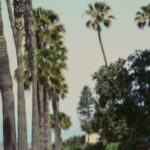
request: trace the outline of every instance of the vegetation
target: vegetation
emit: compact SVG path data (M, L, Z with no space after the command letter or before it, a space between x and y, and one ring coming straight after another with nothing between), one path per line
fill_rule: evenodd
M24 29L23 20L23 13L24 15L23 8L23 2L15 0L14 1L14 20L16 32L16 42L17 40L16 47L17 65L17 81L18 105L18 148L19 150L24 149L22 150L27 150L27 128L26 117L25 102L24 87L23 70L23 52L22 48L23 40L23 27Z
M101 2L97 2L95 3L93 4L95 5L89 4L89 8L86 12L86 14L89 18L90 19L86 22L86 26L89 28L93 28L93 30L97 32L99 41L100 43L101 48L105 64L107 66L108 64L106 56L103 45L101 36L102 26L103 25L108 28L109 27L110 27L112 20L116 18L114 16L110 14L111 9L112 8L105 3Z
M77 111L79 114L80 123L81 125L81 129L84 131L88 134L90 134L92 132L91 129L91 123L94 111L94 105L95 101L92 95L92 93L89 87L88 86L84 86L82 91L81 93L80 100L78 106Z
M15 116L14 99L13 86L12 79L9 66L8 51L7 52L6 41L4 36L3 27L3 23L2 14L1 1L0 4L0 67L0 89L2 97L2 101L3 105L2 104L3 120L3 129L4 149L6 150L13 149L11 150L16 150L16 140L15 123Z
M74 150L81 150L85 147L84 143L83 145L85 137L83 136L75 136L73 137L72 137L67 140L63 142L63 147L62 145L63 149L64 150L71 150L69 149Z
M141 7L141 11L138 11L136 14L135 21L137 21L137 24L140 29L143 29L146 25L150 26L150 4L149 4L145 6L143 6Z

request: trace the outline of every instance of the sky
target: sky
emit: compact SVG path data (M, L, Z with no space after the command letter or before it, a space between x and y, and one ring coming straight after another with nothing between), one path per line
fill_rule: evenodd
M60 109L72 117L71 118L73 124L69 131L63 132L63 140L71 136L84 134L80 131L79 117L76 110L80 95L83 86L88 85L92 88L94 87L94 82L92 79L92 74L97 71L100 66L104 64L98 40L97 34L92 30L87 29L85 25L86 19L87 19L84 13L87 8L88 4L96 2L95 0L33 0L33 4L34 8L41 6L45 8L54 10L55 12L59 14L61 22L65 25L66 31L65 39L65 43L68 49L68 69L65 74L66 78L69 88L69 92L66 98L61 101ZM137 49L144 50L149 48L150 44L150 28L146 27L143 31L138 29L134 20L135 14L140 8L141 6L146 5L150 2L150 0L104 0L112 9L112 13L116 18L112 23L111 29L102 28L102 38L107 57L109 63L116 61L119 57L126 58L129 54L133 53ZM12 75L14 70L16 67L16 60L14 44L5 2L5 0L1 0L2 2L2 6L4 25L5 37L6 37L9 56L10 62L10 67ZM31 142L31 98L30 93L28 90L26 93L27 123L28 123L28 141ZM2 142L2 114L1 99L0 102L0 142ZM17 99L16 94L16 84L14 80L14 89L15 99ZM96 0L101 1L103 0Z

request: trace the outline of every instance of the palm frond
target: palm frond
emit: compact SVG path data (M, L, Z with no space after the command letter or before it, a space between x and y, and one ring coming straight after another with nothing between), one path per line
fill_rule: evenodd
M86 26L89 28L90 28L92 24L91 20L89 20L86 22Z
M86 23L86 25L88 28L91 27L95 30L99 29L98 28L98 26L101 30L101 24L104 24L105 27L109 27L111 23L111 20L115 19L115 17L113 15L109 14L111 10L111 7L106 4L107 3L101 2L97 2L92 5L90 3L89 7L89 11L88 9L85 13L89 18L89 19Z
M109 26L110 28L111 23L112 22L108 19L105 19L104 22L104 26L108 28Z
M112 15L109 15L108 18L110 19L114 19L116 18Z
M88 6L91 11L95 10L94 9L92 5L90 3Z

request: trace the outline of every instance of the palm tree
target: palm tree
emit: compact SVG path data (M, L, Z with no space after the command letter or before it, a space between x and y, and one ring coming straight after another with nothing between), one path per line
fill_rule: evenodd
M68 58L66 56L67 50L63 45L63 40L62 42L63 37L62 32L64 32L64 28L60 23L54 24L54 23L58 22L57 17L53 11L47 10L40 8L37 9L33 11L34 23L33 25L36 32L36 36L37 49L36 53L37 63L38 87L37 85L38 93L37 91L38 105L39 118L40 134L40 149L51 149L50 139L49 116L49 99L53 99L54 101L53 96L52 89L55 89L56 92L54 97L59 98L61 95L62 99L64 97L66 92L67 92L67 86L64 81L65 81L64 77L62 73L62 70L66 68L66 64L65 60ZM28 58L27 60L27 56L25 56L24 59L24 75L25 83L24 81L25 88L29 88L30 80L31 82L31 77L29 68L30 64ZM60 130L56 130L56 138L62 139L60 138L62 137L58 134ZM58 111L59 113L59 109L55 109L56 114ZM56 125L58 128L58 123L56 120ZM61 148L61 145L57 143L57 146L58 144ZM56 102L55 100L54 103Z
M17 47L17 38L15 25L14 18L12 10L12 6L10 5L12 5L10 0L6 0L7 8L10 22L12 30L14 40L15 44L15 47Z
M52 74L52 65L51 60L50 58L52 54L51 53L47 48L50 44L50 40L52 27L52 23L58 19L58 17L53 11L47 10L40 8L33 10L34 21L34 25L36 38L37 50L37 58L38 64L37 62L38 74L38 89L40 92L38 95L39 120L40 132L40 148L45 147L46 150L51 149L50 137L49 132L50 134L49 121L49 98L48 94L49 84L49 78ZM43 69L43 65L45 66Z
M14 13L16 33L16 37L17 41L16 46L17 64L17 81L18 85L17 89L18 99L18 150L27 150L27 133L26 116L25 102L24 87L23 69L23 57L22 46L23 30L24 26L23 24L24 2L20 0L14 0Z
M24 17L25 35L25 48L28 55L28 56L30 67L32 79L32 150L38 150L39 146L38 148L39 139L38 141L39 133L39 127L38 122L39 124L38 116L38 112L37 95L37 67L36 52L34 30L33 32L32 25L33 20L32 13L32 0L25 0L25 10Z
M106 66L108 65L106 56L103 45L101 35L102 28L102 24L106 27L110 27L112 20L113 18L114 20L114 16L110 14L111 8L106 4L102 2L97 2L93 5L89 4L89 8L86 12L86 14L89 18L90 19L86 22L86 26L89 28L92 27L94 31L97 31L98 36L102 52L104 60Z
M149 4L145 6L143 6L141 7L141 11L138 11L136 14L135 21L137 21L137 24L140 29L143 29L146 25L150 26L150 4Z
M65 85L61 82L64 81L64 77L62 75L61 70L65 68L66 66L65 59L66 61L66 52L67 52L66 48L62 45L63 41L62 40L63 36L62 34L64 31L64 26L59 23L59 19L57 14L50 10L46 10L41 8L37 8L39 9L34 10L34 25L36 32L36 39L37 45L38 51L37 49L38 69L38 73L39 85L43 85L44 89L46 88L53 103L53 107L55 119L55 132L55 142L57 146L56 148L57 150L61 149L60 131L59 122L58 124L57 114L59 111L58 105L59 95L62 94L62 90L59 90ZM44 110L43 110L45 121L44 126L45 124L45 129L48 129L47 122L49 122L47 119L50 117L47 117L48 112L46 107L48 107L47 102L46 104L44 100ZM49 136L45 133L50 133L45 130L44 138L48 137ZM43 102L39 102L39 104L42 103ZM46 95L46 91L44 95Z
M6 43L5 38L3 32L3 23L1 11L1 1L0 3L0 67L0 89L2 97L3 117L3 134L4 146L4 150L16 150L16 138L15 121L14 104L14 97L13 90L12 79L9 66L9 62L8 57Z
M52 105L54 118L55 126L55 149L57 150L61 150L61 128L58 115L59 113L59 101L60 99L64 99L67 92L68 92L68 88L66 82L65 84L65 79L62 72L66 67L65 60L67 59L66 54L67 51L66 48L60 47L59 43L56 47L56 49L54 49L56 53L54 58L53 63L54 61L54 68L55 76L53 76L50 78L51 84L51 89Z

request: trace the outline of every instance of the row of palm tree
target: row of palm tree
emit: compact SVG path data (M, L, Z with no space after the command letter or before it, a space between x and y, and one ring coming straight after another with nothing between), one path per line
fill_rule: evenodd
M32 90L32 149L35 150L41 149L39 150L51 150L50 132L50 128L49 105L49 100L51 100L53 108L54 115L55 133L55 150L61 150L61 123L59 120L59 99L64 98L67 91L67 84L65 83L65 79L63 75L63 70L66 69L67 50L63 43L63 39L65 30L63 25L60 23L58 15L52 11L39 8L33 11L32 6L32 0L14 0L14 7L13 9L10 0L6 0L10 20L16 49L17 61L17 71L16 69L15 74L17 81L18 89L17 94L18 92L18 147L16 144L15 120L14 111L14 106L13 95L5 100L8 108L3 108L4 116L9 113L9 115L7 115L8 119L4 117L4 149L7 150L13 149L24 150L28 150L27 139L26 110L25 105L24 89L30 86L31 82ZM23 46L23 40L25 36L25 49ZM12 100L11 102L11 106L8 106L8 100ZM11 85L9 85L10 89L8 90L13 90ZM6 68L9 69L9 67L9 63ZM2 17L1 19L1 27L2 25ZM3 84L4 80L5 81L2 75ZM23 37L23 32L26 34ZM5 73L5 70L0 71ZM9 107L12 110L8 111ZM10 74L7 75L11 78ZM10 81L9 84L13 84ZM2 97L4 101L5 98ZM9 140L10 136L12 138ZM8 74L10 71L8 70ZM7 113L5 112L7 109ZM9 132L8 127L10 130ZM2 94L3 97L3 91Z

